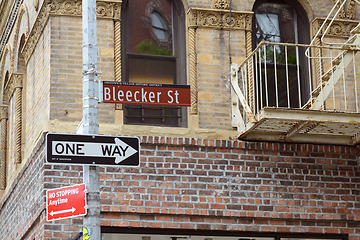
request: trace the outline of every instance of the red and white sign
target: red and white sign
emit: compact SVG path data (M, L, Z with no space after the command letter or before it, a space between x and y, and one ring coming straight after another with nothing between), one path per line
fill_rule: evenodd
M50 221L59 219L68 218L74 217L82 215L86 215L87 211L86 210L86 203L85 184L76 185L49 190L48 189L46 194L47 210L47 220Z
M187 107L191 106L190 95L190 85L181 85L159 84L139 83L125 82L103 81L102 84L102 102L107 103L131 104L150 105L173 106L185 106Z

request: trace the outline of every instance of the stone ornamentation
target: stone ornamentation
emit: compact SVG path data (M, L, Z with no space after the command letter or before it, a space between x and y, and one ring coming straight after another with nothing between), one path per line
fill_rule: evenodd
M82 13L82 4L81 0L44 0L44 1L40 9L36 20L29 34L28 39L24 47L23 53L26 64L27 64L34 50L37 43L46 24L48 20L51 15L66 15L77 16L81 17ZM116 20L120 20L121 12L121 1L112 1L114 2L104 1L97 1L97 18L108 18Z
M0 156L0 190L5 190L6 186L6 161L7 155L6 157L7 139L7 128L8 110L8 106L4 105L0 105L0 150L2 154Z
M350 34L350 31L358 25L359 21L336 19L335 19L326 35L328 37L333 37L348 38ZM313 32L315 34L316 34L325 20L325 18L317 18L312 22ZM323 31L318 34L323 35L327 27L330 22L330 20L328 20L328 22Z
M16 88L22 88L23 74L17 73L12 73L10 77L8 82L6 83L4 91L4 100L6 101L10 101L11 98L14 93Z
M189 23L189 27L202 27L220 29L225 29L230 28L233 30L251 30L253 12L235 11L231 11L231 20L230 17L230 10L217 10L203 9L193 8L189 10L188 15Z
M216 9L220 9L229 10L230 8L229 0L217 0L213 3L213 7Z
M351 0L346 4L345 4L343 8L340 11L337 17L339 19L343 19L354 20L355 18L355 7L356 3L355 0ZM338 11L340 6L342 3L340 2L338 6L335 8L335 12L337 12ZM335 5L337 1L338 0L332 0L333 5Z

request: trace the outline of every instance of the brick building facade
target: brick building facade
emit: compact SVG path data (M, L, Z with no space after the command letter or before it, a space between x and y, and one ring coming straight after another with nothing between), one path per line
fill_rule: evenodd
M187 74L175 76L191 86L191 107L182 109L179 127L144 122L138 125L124 124L125 106L99 103L100 134L134 136L140 139L140 168L100 166L100 196L101 226L104 240L133 239L156 240L161 239L230 240L253 239L264 240L327 239L360 240L360 178L359 147L356 140L350 143L340 132L359 130L358 113L352 113L347 121L352 125L340 125L328 135L314 135L310 138L271 140L260 137L249 141L240 140L241 135L234 125L231 77L231 63L239 64L251 54L254 6L257 1L251 0L188 0L174 1L172 7L179 12L179 32L184 26L185 42L173 47L177 62L185 55L185 65L178 64ZM83 218L79 217L53 221L46 221L46 190L83 183L83 166L47 164L45 160L46 149L45 138L47 132L74 133L82 117L82 41L81 2L73 0L2 0L0 10L6 17L0 19L0 80L1 84L0 127L0 239L71 239L83 229ZM98 55L98 69L101 73L99 79L106 81L127 81L126 64L127 59L124 55L126 1L97 1ZM309 36L313 36L319 21L329 13L335 1L299 1L299 5L307 15ZM345 26L358 23L359 6L349 0L344 9L344 17L337 21ZM343 41L342 37L334 31L328 38ZM326 125L321 123L307 128L307 132ZM162 5L157 0L141 2ZM229 13L234 24L229 27ZM292 4L284 0L280 4ZM270 131L279 132L270 126ZM268 1L275 4L280 1Z

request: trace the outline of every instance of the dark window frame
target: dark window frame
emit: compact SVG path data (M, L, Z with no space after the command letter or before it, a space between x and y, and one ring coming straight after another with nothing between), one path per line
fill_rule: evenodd
M261 5L265 3L284 4L289 6L296 10L297 18L297 32L298 40L297 38L299 44L310 44L310 23L306 12L303 7L298 1L294 0L258 0L253 4L253 9L254 15L252 21L252 48L256 49L258 40L256 35L257 31L255 16L256 11ZM306 71L309 69L308 62L304 53L306 48L299 48L300 78L301 79L300 86L300 91L302 95L301 105L305 104L308 100L310 96L309 91L310 87L309 82L309 73ZM290 101L293 102L290 107L299 107L299 100L294 98ZM271 69L272 64L267 63L267 69ZM258 111L260 110L260 103L258 103L259 109L256 110ZM292 90L290 88L290 94L292 97L291 92ZM261 93L255 93L257 96ZM255 84L260 85L256 81ZM264 97L263 99L263 107L264 105ZM261 66L264 68L264 65ZM257 99L257 97L254 98Z
M121 23L121 40L122 44L121 48L122 68L122 81L127 82L129 81L129 58L146 58L150 59L174 61L174 71L173 84L178 84L183 85L187 84L186 69L186 40L185 17L185 13L183 5L180 0L168 0L172 5L172 11L173 19L170 20L173 22L172 32L169 36L173 38L173 56L166 56L154 55L131 53L128 51L129 47L129 13L128 4L129 0L125 0L122 4ZM179 119L177 123L165 124L167 123L149 123L144 116L138 116L139 122L135 122L128 118L132 108L138 108L139 106L144 109L158 109L158 106L155 107L142 105L137 105L137 107L130 105L123 105L124 115L124 123L127 124L150 125L158 126L183 127L187 127L187 111L186 107L171 107L163 106L163 111L173 111L178 116L173 116ZM150 32L154 31L150 23L148 27ZM152 11L161 15L161 11L154 10ZM156 43L159 39L154 39Z

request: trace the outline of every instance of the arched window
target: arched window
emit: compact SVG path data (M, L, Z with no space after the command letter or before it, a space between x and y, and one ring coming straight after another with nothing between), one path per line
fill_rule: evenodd
M122 8L122 81L129 82L173 84L186 84L185 15L183 6L180 0L154 0L148 1L136 0L123 1ZM186 126L186 109L182 107L172 107L136 105L124 105L124 123L131 124L163 125L168 126Z
M256 60L258 64L255 69L258 77L255 82L257 110L261 109L263 106L292 107L301 107L309 98L309 83L308 79L309 73L308 62L304 53L306 48L296 46L296 44L308 44L310 39L309 34L309 21L306 13L302 6L295 0L259 0L254 3L253 30L253 48L257 47L261 41L266 41L278 43L288 43L293 45L288 46L278 45L267 45L262 48Z

